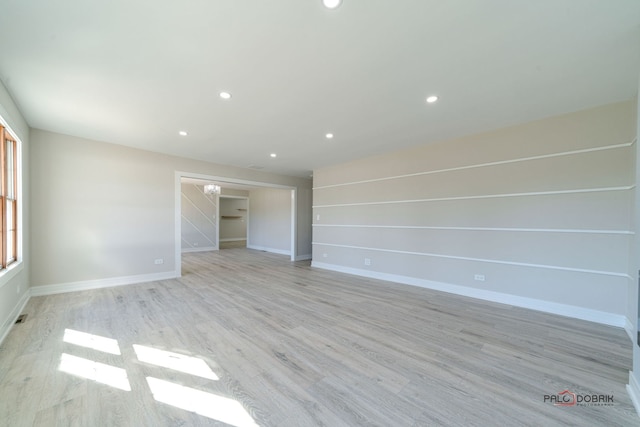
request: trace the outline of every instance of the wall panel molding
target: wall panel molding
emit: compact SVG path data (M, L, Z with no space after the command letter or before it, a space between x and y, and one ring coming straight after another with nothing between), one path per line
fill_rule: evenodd
M552 191L528 192L518 193L496 194L465 196L443 197L438 198L418 199L396 200L366 202L333 204L313 205L314 209L319 208L357 206L386 205L384 204L400 204L419 203L445 201L460 200L486 199L493 198L521 197L547 195L555 195L602 192L623 191L633 190L635 185L629 185L629 186L607 187L598 188L576 189Z
M397 250L369 247L356 246L318 242L312 242L312 245L317 246L335 247L360 250L389 253L421 256L448 259L468 261L524 267L538 268L552 270L559 270L572 272L576 272L626 278L632 280L632 278L626 273L606 271L583 269L552 265L548 265L508 261L467 257L462 256L448 255L432 253Z
M535 156L531 156L493 162L489 162L471 165L462 166L429 171L425 171L408 174L397 175L366 180L354 181L350 182L313 187L313 190L317 190L363 184L420 176L464 170L502 165L558 157L587 153L630 147L636 143L636 138L632 141L627 143L604 146L590 148Z
M507 228L485 227L459 227L437 226L415 226L377 225L353 224L324 224L314 223L312 227L358 228L374 228L397 229L416 229L439 230L479 231L492 231L515 232L527 232L550 233L573 233L596 234L634 235L635 231L623 230L599 230L577 229L547 229L525 228Z
M437 282L478 290L478 297L492 298L488 292L498 292L558 304L564 314L586 318L614 316L618 325L627 312L630 289L629 249L634 231L633 196L636 189L634 157L637 146L635 131L636 105L632 102L621 102L513 126L507 128L368 157L314 171L313 230L313 261L356 274L385 276L388 280ZM579 306L592 313L584 316L567 306Z

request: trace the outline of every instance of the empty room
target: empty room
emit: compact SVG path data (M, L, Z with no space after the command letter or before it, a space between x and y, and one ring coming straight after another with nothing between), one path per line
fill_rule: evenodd
M639 151L640 3L636 0L452 0L399 0L395 2L340 0L79 1L5 0L0 3L0 426L491 426L640 426L640 189Z

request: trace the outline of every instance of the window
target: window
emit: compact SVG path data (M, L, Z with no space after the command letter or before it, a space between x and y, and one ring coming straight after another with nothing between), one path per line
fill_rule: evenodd
M16 138L12 136L6 128L0 126L0 222L1 226L0 231L1 235L0 262L0 266L4 269L17 260L18 256L18 172L17 145Z

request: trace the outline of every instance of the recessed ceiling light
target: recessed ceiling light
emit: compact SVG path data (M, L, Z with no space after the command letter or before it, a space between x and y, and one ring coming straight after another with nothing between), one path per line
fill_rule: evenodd
M332 139L334 136L334 134L330 133L328 133L324 136L328 139Z
M277 154L275 153L272 153L271 152L270 157L274 158L277 157Z
M189 134L185 131L179 131L179 135L182 136L186 136Z
M323 2L324 6L330 9L334 9L338 7L341 3L343 1L339 0L323 0Z
M428 103L433 103L437 101L438 100L438 96L433 95L428 97L427 96L426 101Z
M228 92L220 92L219 96L223 99L229 99L233 96Z

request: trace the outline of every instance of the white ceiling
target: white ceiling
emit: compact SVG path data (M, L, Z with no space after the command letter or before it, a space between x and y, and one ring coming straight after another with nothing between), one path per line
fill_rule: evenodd
M324 9L320 0L2 0L0 16L0 77L20 107L31 127L198 159L244 167L255 164L264 170L307 177L314 169L402 147L441 140L631 98L636 94L640 69L640 0L345 0L337 10ZM424 100L430 94L440 95L438 103L427 105ZM219 91L231 91L232 100L219 99ZM333 141L323 138L328 131L335 134ZM178 136L180 129L190 132L187 137Z

